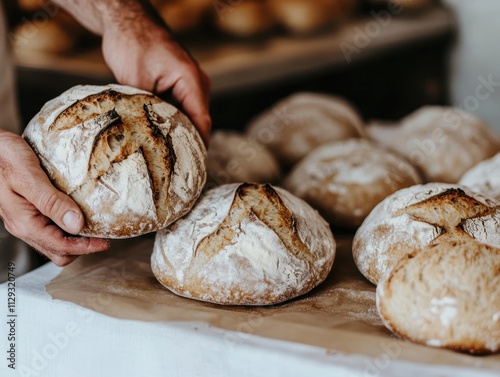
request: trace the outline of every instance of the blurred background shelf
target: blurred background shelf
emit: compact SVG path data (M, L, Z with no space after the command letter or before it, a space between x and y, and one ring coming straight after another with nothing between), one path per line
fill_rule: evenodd
M393 16L384 26L368 14L311 36L290 36L283 33L251 39L238 39L224 36L188 37L183 42L199 62L212 80L212 108L215 124L231 128L240 128L251 116L285 95L297 90L317 90L346 96L361 108L366 117L396 118L425 103L445 103L447 99L445 78L447 51L453 39L454 21L450 12L445 8L437 6L415 14ZM15 60L17 68L21 106L25 123L37 111L44 102L76 84L104 84L115 81L105 63L98 47L92 47L69 55L61 56L32 53L16 54ZM362 47L354 41L361 31L369 31L367 47ZM351 55L352 62L348 62L341 47L348 45L360 49Z

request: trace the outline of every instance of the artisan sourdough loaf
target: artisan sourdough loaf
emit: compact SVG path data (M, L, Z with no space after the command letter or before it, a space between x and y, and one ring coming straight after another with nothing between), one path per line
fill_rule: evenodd
M481 162L466 172L462 177L459 184L467 187L474 191L479 193L487 197L500 201L500 153L492 158Z
M352 139L346 141L336 142L323 145L312 152L297 164L285 181L284 187L292 193L303 199L320 212L325 219L333 225L346 228L357 228L376 205L389 195L400 189L421 183L419 176L415 168L401 157L380 147L365 139Z
M400 129L392 140L392 148L403 155L415 166L420 169L426 182L436 182L457 183L465 172L480 162L494 155L500 151L500 139L485 123L475 116L457 108L430 106L426 106L414 112L402 120Z
M395 268L382 279L377 288L377 309L386 326L400 336L426 345L476 353L495 352L500 351L500 249L479 243L471 238L458 241L448 241L436 243L415 251L404 257L396 264Z
M67 194L79 205L85 216L85 227L80 234L93 237L126 238L162 229L189 211L200 194L206 179L206 151L200 136L187 117L172 106L150 93L126 86L110 85L106 86L76 86L47 103L28 125L23 136L35 152L52 182L58 189Z
M267 183L275 183L279 181L280 175L280 168L277 161L267 148L242 134L236 132L226 131L215 131L211 137L207 160L207 183L204 189L210 189L223 184L248 182Z
M206 192L189 214L157 234L151 261L154 275L166 288L179 295L213 303L231 305L266 305L279 303L306 293L323 281L331 269L335 254L335 242L328 225L309 205L282 189L266 185L246 183L224 185Z
M355 109L347 102L340 98L327 95L303 92L295 94L281 101L252 120L249 125L248 132L251 137L267 146L283 165L292 166L320 145L330 142L360 137L364 136L363 122Z
M495 201L456 185L436 183L431 183L424 185L418 185L397 191L376 206L355 234L353 245L353 258L360 272L370 281L375 284L402 258L412 251L438 241L467 239L472 238L479 242L493 246L500 246L500 205Z

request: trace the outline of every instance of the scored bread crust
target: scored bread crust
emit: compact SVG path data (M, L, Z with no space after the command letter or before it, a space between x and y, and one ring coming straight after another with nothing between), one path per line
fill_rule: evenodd
M495 201L457 185L438 183L431 183L423 185L418 185L403 189L389 196L376 206L357 231L353 241L353 254L354 260L360 272L374 284L386 273L403 257L413 250L430 244L435 240L472 238L478 241L495 247L500 245L500 205Z
M168 228L158 232L151 261L153 273L164 286L178 295L218 304L233 305L266 305L275 304L296 297L309 291L324 280L332 267L335 254L335 241L327 223L309 205L282 189L260 184L228 184L206 192L189 214Z
M119 85L102 86L76 86L46 104L27 126L23 136L38 156L42 166L55 186L68 195L80 206L85 217L85 226L80 234L93 237L124 238L136 236L163 228L183 215L190 209L200 194L206 179L206 150L198 133L186 116L151 93L133 88Z
M485 353L500 351L500 249L469 240L441 242L427 246L404 257L397 263L392 271L382 278L378 286L376 295L377 309L386 326L393 332L403 337L422 344L474 353Z
M473 167L464 174L460 180L459 184L467 187L487 197L500 201L500 153L489 159L481 162Z
M322 94L302 92L290 96L278 102L271 108L259 115L250 122L247 132L252 138L265 145L284 166L291 166L297 162L317 147L325 143L353 138L364 137L363 122L356 110L346 101L338 97Z
M284 187L316 208L329 223L344 228L355 228L360 226L362 222L375 206L389 195L400 189L421 183L418 173L409 163L399 156L373 144L369 140L359 139L350 140L326 144L313 151L296 165L284 183Z

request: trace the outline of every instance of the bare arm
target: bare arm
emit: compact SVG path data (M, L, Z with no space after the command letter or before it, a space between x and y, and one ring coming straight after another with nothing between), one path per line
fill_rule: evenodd
M103 53L106 61L120 83L134 86L160 94L170 90L183 109L191 119L207 143L211 124L208 108L209 102L209 79L183 47L177 43L166 26L151 6L147 0L55 0L54 2L65 8L80 22L90 30L103 36Z

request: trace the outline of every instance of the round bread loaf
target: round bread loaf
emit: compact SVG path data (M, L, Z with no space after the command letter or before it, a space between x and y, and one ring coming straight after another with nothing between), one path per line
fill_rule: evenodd
M328 224L309 205L282 189L265 185L244 183L221 186L205 193L189 214L168 228L158 232L151 261L154 275L164 286L178 295L218 304L235 305L267 305L279 303L306 293L323 281L331 269L335 254L335 242Z
M179 1L181 2L171 2L163 4L159 8L159 13L162 18L174 33L179 34L187 33L191 32L201 25L204 16L206 12L206 8L201 5L197 5L193 2Z
M500 153L491 158L478 164L466 172L462 177L459 184L467 187L474 191L479 193L485 196L496 200L500 202Z
M20 9L26 12L34 12L39 10L50 0L17 0L18 5Z
M377 288L377 309L386 326L395 333L403 337L426 345L476 353L495 352L500 351L500 249L481 244L472 239L459 241L443 242L430 245L406 256L396 264L395 268L382 279Z
M284 26L288 30L294 33L311 33L328 25L332 22L336 12L342 11L342 6L340 2L330 3L326 0L318 0L314 1L304 0L270 0L272 10L280 24Z
M353 255L355 263L362 274L374 284L403 257L413 250L426 246L437 240L449 239L454 240L471 237L482 243L488 244L492 246L500 246L500 208L498 203L459 186L439 183L430 183L425 185L418 185L403 189L393 194L377 205L363 223L356 233L353 242Z
M284 187L292 193L303 199L319 211L324 218L333 225L346 228L354 228L358 227L375 206L389 195L400 189L421 183L418 173L406 160L364 139L352 139L350 140L326 144L313 151L296 165L284 183Z
M44 22L36 23L26 22L17 26L13 33L12 40L13 48L17 54L23 54L27 52L39 52L55 54L62 54L70 52L76 45L77 41L77 37L71 33L64 23L55 19L51 19Z
M283 165L290 167L320 145L330 142L360 137L364 136L363 123L358 114L351 105L341 98L327 95L303 92L295 94L284 99L252 120L249 125L248 132L251 137L267 146Z
M217 13L215 17L215 24L220 30L238 37L249 37L261 34L270 30L275 25L275 20L266 3L261 1L251 0L246 0L242 2L234 2L234 4L226 4L220 9L216 6Z
M402 120L401 127L397 134L393 139L393 148L407 158L412 164L420 169L427 182L439 182L456 183L466 171L480 162L494 155L500 151L500 139L486 124L476 117L459 109L455 108L432 106L427 106L416 111Z
M280 173L279 164L271 153L262 145L236 132L224 131L218 131L213 133L210 143L207 160L207 183L204 189L210 189L223 184L247 182L268 183L276 183L280 177Z
M52 182L58 189L67 194L79 205L85 215L85 226L80 235L113 238L126 238L162 229L189 211L200 194L206 179L206 152L201 138L189 119L171 105L150 93L126 86L110 85L106 86L76 86L47 103L28 125L23 136L35 152Z

